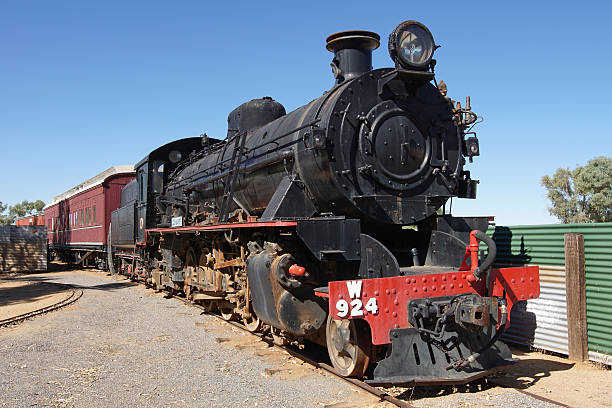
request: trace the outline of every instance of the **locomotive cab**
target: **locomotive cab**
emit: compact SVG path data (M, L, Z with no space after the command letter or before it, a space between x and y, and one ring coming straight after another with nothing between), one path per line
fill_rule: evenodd
M165 189L168 178L172 173L189 161L190 155L202 149L202 138L194 137L177 140L157 148L135 165L136 179L124 187L121 194L121 207L111 214L111 230L112 244L118 247L128 248L137 243L145 243L145 229L161 226L170 226L169 217L165 217L165 207L161 198L164 197ZM219 143L218 139L208 139L206 143Z

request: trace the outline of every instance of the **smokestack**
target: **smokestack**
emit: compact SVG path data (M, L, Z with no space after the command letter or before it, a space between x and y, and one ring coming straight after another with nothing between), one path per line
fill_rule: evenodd
M364 31L345 31L328 36L326 42L326 49L334 53L334 57L331 64L333 73L337 84L344 82L371 70L372 70L372 51L380 46L380 36L374 32Z

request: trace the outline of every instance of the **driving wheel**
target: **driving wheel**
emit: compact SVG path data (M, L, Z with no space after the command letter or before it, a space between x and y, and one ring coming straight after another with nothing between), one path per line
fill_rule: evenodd
M369 329L366 323L359 320L341 320L333 319L329 314L326 327L326 337L328 353L334 367L339 374L346 377L362 377L367 369L369 365L371 345Z

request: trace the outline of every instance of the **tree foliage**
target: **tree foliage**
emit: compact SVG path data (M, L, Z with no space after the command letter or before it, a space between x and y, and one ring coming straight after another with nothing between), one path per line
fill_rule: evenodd
M573 170L566 168L557 169L552 177L546 176L542 177L542 184L548 191L547 195L552 205L549 209L549 213L565 223L594 222L612 222L612 158L600 156L591 160L584 166L580 166Z
M15 219L10 219L10 217L4 213L7 209L7 205L3 203L0 200L0 225L11 225L14 220Z
M8 206L0 201L0 225L10 225L14 223L16 219L22 217L30 215L41 214L43 208L46 204L41 200L37 200L32 202L25 200L21 202L10 206ZM6 212L8 208L8 215Z

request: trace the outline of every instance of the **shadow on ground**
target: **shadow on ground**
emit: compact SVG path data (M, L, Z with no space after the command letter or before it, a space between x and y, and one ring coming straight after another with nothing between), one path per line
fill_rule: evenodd
M559 371L565 371L571 369L575 364L570 362L566 363L536 358L526 358L506 367L495 374L472 382L468 384L449 386L432 386L408 388L396 397L401 400L412 401L422 399L454 394L476 394L497 387L520 389L527 390L543 378L548 377L554 372ZM512 350L515 355L523 355L526 353L519 349Z
M576 364L572 362L563 362L545 359L527 357L518 361L518 362L499 373L495 376L494 381L498 384L505 387L525 390L534 385L543 378L550 377L553 372L570 370ZM513 350L514 354L519 356L522 354L520 350Z
M15 304L33 301L41 297L58 293L71 289L97 290L104 291L111 291L137 285L137 283L129 281L112 282L89 286L84 286L70 283L58 282L58 276L53 274L59 272L67 272L76 271L78 269L65 264L49 263L49 271L45 273L38 272L34 273L16 273L4 274L1 281L6 283L4 286L0 283L0 307Z

